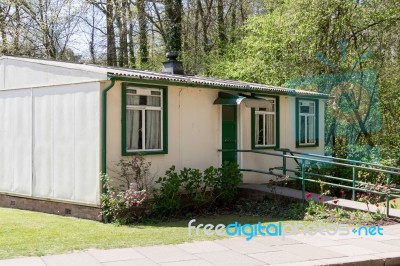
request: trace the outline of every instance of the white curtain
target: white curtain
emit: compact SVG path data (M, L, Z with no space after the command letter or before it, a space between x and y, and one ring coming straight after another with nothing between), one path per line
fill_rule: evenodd
M266 141L265 145L274 145L275 139L274 133L275 129L275 122L274 115L272 114L266 114L265 117L266 122L265 124L266 130L265 128L266 135L265 137Z
M146 110L146 129L145 133L146 141L146 149L161 149L161 110ZM147 100L147 104L151 106L159 106L161 105L160 101L161 97L148 97Z
M142 148L139 142L140 137L141 133L141 121L142 111L140 110L127 110L126 113L126 145L128 150L133 150L140 149ZM127 95L127 105L138 105L139 103L139 99L141 99L137 96Z

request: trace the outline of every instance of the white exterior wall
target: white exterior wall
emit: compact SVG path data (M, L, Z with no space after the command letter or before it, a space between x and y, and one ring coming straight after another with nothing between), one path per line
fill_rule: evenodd
M146 155L145 157L147 161L151 162L151 172L156 178L165 174L166 170L175 165L178 170L187 167L195 168L203 170L211 165L217 167L220 165L221 155L218 151L220 147L220 132L221 128L220 121L220 106L212 104L218 96L218 91L211 89L204 89L173 86L168 86L168 154ZM107 101L107 165L110 169L121 157L121 83L117 82L115 86L108 92ZM112 171L107 171L111 174Z
M162 176L170 166L175 165L178 170L187 167L196 168L202 170L210 166L220 167L221 163L221 153L217 151L221 147L221 105L213 105L214 100L218 97L218 90L168 86L168 154L145 155L146 160L152 163L151 172L156 177ZM323 113L324 109L323 100L319 102L319 147L296 148L295 141L295 97L280 96L280 147L302 152L307 152L323 154ZM121 158L121 103L122 95L120 82L116 82L115 86L108 92L107 113L107 164L109 169L115 169L113 165ZM238 153L238 162L241 168L261 170L267 171L271 167L282 166L282 158L257 154L245 153ZM238 149L251 149L251 109L242 104L238 108ZM270 176L254 173L244 172L244 182L263 183L267 182ZM288 167L295 169L294 161L287 159ZM278 153L271 148L264 151ZM112 175L112 171L107 171Z
M0 192L19 194L36 197L92 204L99 204L99 176L100 140L99 115L100 86L98 82L70 85L52 86L28 89L0 91L0 147Z
M279 148L286 148L294 151L324 155L324 101L319 99L319 143L318 147L306 147L296 148L296 112L295 108L296 104L296 98L288 96L279 96L279 101L280 105L279 110L279 116L280 138ZM266 171L273 167L283 166L282 157L248 153L242 153L242 168ZM246 107L242 104L240 107L240 112L242 128L242 140L241 149L251 149L251 109ZM273 177L272 176L258 173L244 172L244 182L249 183L264 183ZM287 168L296 169L296 164L293 159L287 158ZM278 152L273 149L262 149L257 151L263 151L271 153L282 154L282 152ZM276 169L275 172L282 173Z
M104 80L108 79L106 73L98 73L91 71L86 71L84 65L75 65L75 68L69 68L58 66L59 62L50 61L51 64L44 64L36 62L33 62L29 59L20 58L16 59L6 58L1 58L0 63L0 90L5 90L25 88L37 87L61 84L66 84ZM81 66L82 69L78 69Z

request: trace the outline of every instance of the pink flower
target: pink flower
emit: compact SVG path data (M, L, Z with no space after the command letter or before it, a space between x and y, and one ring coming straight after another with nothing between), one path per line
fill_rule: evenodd
M306 193L305 195L307 199L311 197L312 195L312 193L308 193L310 192Z
M333 200L333 203L336 204L337 204L339 200Z

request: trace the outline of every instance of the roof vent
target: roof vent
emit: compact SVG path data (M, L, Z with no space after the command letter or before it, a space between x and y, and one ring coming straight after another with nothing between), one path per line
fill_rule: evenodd
M163 73L183 75L184 75L184 72L182 62L177 60L178 54L179 53L175 51L171 51L166 53L166 57L168 58L168 61L163 62L162 74Z

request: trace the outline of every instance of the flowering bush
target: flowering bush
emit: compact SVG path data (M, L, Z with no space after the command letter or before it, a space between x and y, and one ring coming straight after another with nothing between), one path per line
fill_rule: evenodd
M118 190L112 186L109 176L106 174L101 175L105 192L101 196L101 205L102 209L101 214L105 222L112 222L122 224L127 224L141 219L143 215L143 209L144 205L149 197L149 194L144 190L136 190L135 184L131 184L129 188L125 190L126 189Z
M124 194L123 198L125 207L129 209L135 207L143 205L143 204L148 198L148 192L145 190L136 191L134 184L131 184L128 190L127 190L122 194Z

